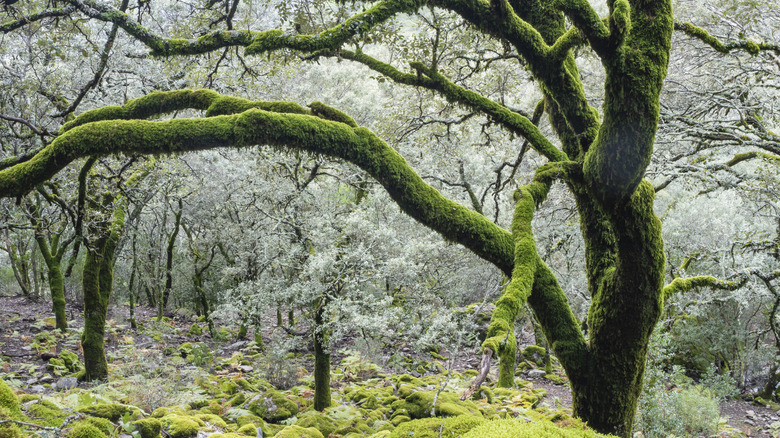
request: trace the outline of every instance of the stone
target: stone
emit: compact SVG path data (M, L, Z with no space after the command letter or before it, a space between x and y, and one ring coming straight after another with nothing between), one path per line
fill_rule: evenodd
M238 367L238 371L239 370L244 373L248 373L252 371L253 371L253 367L248 365L242 365Z
M57 382L56 386L58 390L68 390L78 386L78 382L77 378L73 377L63 377Z
M39 383L43 384L47 383L51 383L55 381L55 378L49 375L45 375L39 379Z
M752 410L747 410L745 416L746 414L746 418L753 419L757 418L756 417L756 415L754 411Z
M547 374L544 370L538 369L532 369L527 372L528 376L531 377L541 378Z
M35 394L39 394L45 392L45 387L41 385L35 385L30 387L29 387L27 391L30 393Z

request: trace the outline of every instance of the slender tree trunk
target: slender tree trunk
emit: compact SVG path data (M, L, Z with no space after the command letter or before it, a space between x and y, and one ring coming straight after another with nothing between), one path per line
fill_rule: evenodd
M108 367L104 349L105 322L113 284L114 254L117 248L125 222L124 201L121 199L114 203L114 212L113 217L109 224L98 224L95 234L97 237L87 250L82 278L84 293L84 310L85 324L81 340L85 363L85 373L82 379L87 381L106 380L108 376ZM111 205L110 198L104 201L104 205Z
M49 267L48 268L48 282L50 287L52 300L52 307L55 318L56 328L64 332L68 330L66 312L66 301L64 287L64 280L63 273L61 269L59 261Z
M321 411L331 406L330 373L330 366L331 356L327 346L327 335L323 323L325 308L325 300L321 299L315 314L314 349L315 353L314 378L315 383L314 406L314 410Z
M107 312L108 298L103 296L100 277L103 270L104 258L103 253L105 245L105 238L99 240L94 248L88 249L85 257L82 279L84 298L84 313L85 323L81 339L85 365L85 372L83 379L87 381L106 380L108 376L108 367L104 350L104 343L105 321Z
M175 215L174 229L169 237L166 253L166 281L162 299L161 301L159 317L162 317L162 311L167 307L172 286L172 275L173 253L174 247L181 223L182 209L182 201L179 199L179 208Z

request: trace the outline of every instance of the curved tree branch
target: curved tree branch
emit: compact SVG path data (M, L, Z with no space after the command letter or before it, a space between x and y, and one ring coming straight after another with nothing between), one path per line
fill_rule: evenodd
M422 180L399 154L367 129L359 128L309 115L273 112L257 109L250 109L234 115L152 122L143 120L105 120L82 124L86 119L97 120L109 115L152 114L188 108L212 110L222 100L214 91L158 92L128 103L125 107L111 107L86 113L75 120L74 124L31 160L0 171L0 197L12 197L26 193L39 182L47 180L75 159L88 155L178 153L222 147L238 147L254 145L267 145L282 148L291 148L343 159L359 166L379 181L404 211L418 221L442 234L446 239L460 243L506 272L511 272L513 244L510 234L474 211L448 199ZM233 107L263 104L227 97L222 103L232 103Z

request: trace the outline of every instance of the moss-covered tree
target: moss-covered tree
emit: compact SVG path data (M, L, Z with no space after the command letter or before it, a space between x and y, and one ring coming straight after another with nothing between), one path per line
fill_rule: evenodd
M649 337L660 315L664 294L664 255L660 222L653 212L654 189L643 177L651 158L659 113L659 94L666 73L674 25L670 0L608 0L608 15L601 19L588 2L577 0L520 2L513 0L385 0L316 35L291 34L278 30L261 31L235 30L229 18L228 28L193 39L166 38L154 34L127 15L105 4L87 0L65 0L70 6L26 18L27 22L78 12L91 18L113 23L149 48L153 55L165 57L197 55L233 46L244 46L244 55L258 55L279 50L293 50L317 57L338 57L359 63L395 82L432 90L452 102L481 113L513 134L521 136L549 163L539 167L532 182L515 193L516 208L511 230L502 229L482 214L451 201L425 182L394 149L340 111L315 102L308 109L289 102L261 102L223 96L208 90L153 93L119 107L108 107L84 113L63 127L60 135L40 153L0 172L0 197L22 195L78 157L119 153L161 154L213 148L264 145L307 151L353 162L377 180L407 214L500 268L512 280L497 305L484 347L486 357L501 357L505 385L515 348L512 332L515 317L526 302L532 307L550 345L566 371L572 385L574 413L600 431L629 437L641 385ZM394 16L417 11L424 6L446 10L508 47L530 72L544 94L542 106L560 146L544 136L531 117L485 97L445 77L435 56L430 62L411 62L409 72L344 45L357 41ZM538 256L531 225L535 209L544 201L554 180L564 182L576 203L586 252L587 286L590 298L587 341L551 269ZM586 45L594 51L605 71L602 115L588 102L572 49ZM144 119L187 109L203 111L205 117L152 122ZM752 43L723 46L724 50L777 50L775 46ZM677 28L712 45L711 37L691 25ZM709 277L670 285L675 290L715 282ZM4 24L3 30L26 24Z

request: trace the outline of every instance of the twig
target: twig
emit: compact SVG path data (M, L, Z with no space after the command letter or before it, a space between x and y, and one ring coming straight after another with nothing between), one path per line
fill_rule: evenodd
M494 353L490 348L486 348L483 353L480 366L480 371L473 382L465 392L460 397L460 401L465 401L478 391L483 382L485 381L490 370L492 359Z

